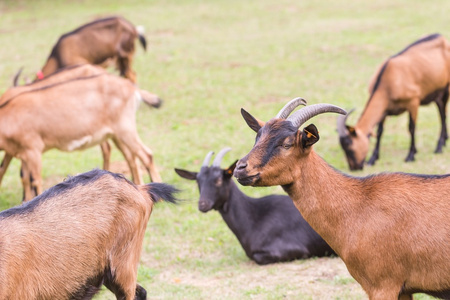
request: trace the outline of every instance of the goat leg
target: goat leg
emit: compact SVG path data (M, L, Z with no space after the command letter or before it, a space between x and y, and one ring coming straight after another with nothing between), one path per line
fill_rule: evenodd
M441 98L436 100L436 104L437 104L441 121L441 131L439 140L436 148L435 153L442 153L442 147L445 146L448 136L446 122L446 106L449 96L449 89L448 91L449 86L447 85L445 89Z
M411 136L411 140L410 149L408 155L405 160L405 162L415 161L414 160L416 159L414 157L417 152L415 145L415 121L417 114L417 110L414 116L412 112L410 112L409 117L410 117L409 124L409 131Z
M13 157L13 156L5 152L4 158L3 159L0 165L0 184L1 186L2 179Z
M384 126L385 117L383 117L383 118L378 125L377 135L376 140L376 144L372 155L367 164L370 165L374 165L376 161L379 157L379 152L381 137L383 132Z
M147 293L145 289L141 286L138 284L137 283L136 288L135 300L146 300L147 298Z
M116 146L122 154L127 162L131 174L132 180L135 184L143 184L143 180L138 165L137 157L133 155L131 151L119 140L119 139L115 138L113 140Z
M142 143L139 137L135 134L129 134L121 136L121 141L131 152L133 156L138 157L145 167L149 175L152 182L162 182L160 175L154 163L152 151Z
M42 159L40 151L25 151L19 155L22 161L21 172L22 181L24 192L24 197L23 201L28 201L38 195L42 193L41 167Z
M110 144L106 141L105 141L100 144L103 158L103 169L106 170L110 170L110 162L111 152L111 148Z

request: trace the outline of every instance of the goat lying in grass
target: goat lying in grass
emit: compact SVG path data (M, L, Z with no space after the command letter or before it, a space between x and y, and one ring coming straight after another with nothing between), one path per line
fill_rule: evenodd
M103 284L116 295L117 299L146 299L146 290L137 284L137 270L141 253L145 231L155 202L163 200L175 203L174 193L178 190L171 186L160 182L137 186L127 180L121 175L99 170L94 170L89 172L72 177L48 190L31 201L0 213L0 299L91 299Z
M422 175L398 173L387 173L361 178L344 175L330 166L316 154L312 146L320 139L317 129L312 123L300 131L301 126L312 117L325 112L345 113L344 109L328 104L316 104L299 110L287 117L298 105L307 103L302 99L294 99L280 111L276 117L265 123L256 119L243 109L243 116L250 128L257 132L256 141L251 151L237 163L234 174L242 185L265 186L281 185L293 200L295 205L308 222L340 256L346 265L350 273L368 294L371 300L400 300L412 299L413 293L425 293L450 300L450 201L450 175Z
M225 148L220 151L209 168L208 164L214 152L208 152L199 173L175 168L176 173L186 179L197 181L200 192L198 207L201 212L207 212L213 209L218 211L228 226L235 235L249 258L261 265L297 259L303 259L315 256L320 257L335 254L322 238L311 228L298 211L289 197L281 195L271 195L260 198L251 198L241 192L231 178L235 167L236 162L226 169L221 169L220 164L223 157L231 148Z

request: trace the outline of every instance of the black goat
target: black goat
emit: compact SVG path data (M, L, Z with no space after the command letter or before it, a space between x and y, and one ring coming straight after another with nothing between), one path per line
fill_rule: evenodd
M224 148L219 153L209 168L208 164L214 152L209 152L206 157L199 173L179 169L175 169L176 173L183 178L197 181L200 193L199 210L206 213L212 209L218 210L223 219L239 241L249 258L261 265L297 259L303 259L316 256L326 256L336 254L328 245L309 225L303 218L288 196L280 195L271 195L260 198L251 198L242 193L231 178L237 161L226 169L221 169L220 164L223 157L231 148Z

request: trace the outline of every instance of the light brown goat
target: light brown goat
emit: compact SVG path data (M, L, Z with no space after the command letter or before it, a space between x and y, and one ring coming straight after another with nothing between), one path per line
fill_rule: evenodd
M120 75L129 79L133 82L136 82L136 75L131 67L135 50L135 40L138 38L145 51L146 48L146 41L142 31L138 31L135 26L128 21L121 17L110 17L91 22L61 36L53 48L50 55L38 76L39 79L49 75L57 71L58 69L73 65L91 63L89 64L104 65L111 60L115 60L117 67L120 71Z
M0 212L0 299L91 299L103 284L116 295L117 299L146 299L146 291L137 282L137 272L146 228L154 203L163 199L176 204L174 193L178 191L172 186L162 183L154 183L136 186L121 175L99 170L94 170L68 179L23 205Z
M45 78L45 80L41 80L33 83L21 86L14 85L14 87L7 90L0 98L0 108L3 102L7 102L16 96L27 92L31 92L35 90L42 90L56 84L62 84L68 81L77 80L91 76L96 76L105 72L99 68L89 67L82 65L73 65L68 67L60 69ZM154 95L144 90L139 90L139 95L142 100L149 105L155 107L159 107L161 104L161 99ZM111 147L107 141L103 141L100 145L103 158L103 169L108 170L110 169L110 163ZM4 158L0 165L0 186L4 175L13 157L6 152ZM16 77L20 74L18 73Z
M109 74L103 69L90 65L84 65L77 68L71 68L54 75L72 79L52 84L45 84L46 80L33 84L34 88L27 86L14 88L6 92L0 103L0 150L5 150L5 161L9 161L11 157L18 157L22 162L22 181L24 188L24 200L28 200L42 192L41 171L41 156L43 152L53 148L65 151L84 149L103 142L111 138L124 156L130 168L133 179L136 184L141 184L142 180L137 164L137 158L144 164L153 181L162 181L154 164L151 150L143 145L137 133L135 114L139 99L146 98L146 103L156 106L160 105L160 100L157 96L141 90L128 80ZM76 72L76 74L96 74L91 76L68 76L62 72ZM4 163L0 170L0 181L6 169Z
M295 205L307 221L344 261L350 273L364 289L371 300L412 299L412 294L421 292L448 299L450 295L450 218L450 175L433 176L398 173L388 173L361 178L347 176L329 166L311 147L319 140L319 133L312 123L302 130L298 130L308 119L325 112L333 112L344 114L344 110L330 104L317 104L298 110L286 119L295 107L303 103L301 99L294 99L277 117L265 123L256 119L242 109L242 113L249 126L258 133L253 149L237 163L234 174L242 185L261 186L281 185L293 200Z
M381 136L383 132L383 126L386 116L395 115L408 111L410 116L409 129L411 140L410 149L405 161L413 161L416 152L415 141L415 126L417 121L418 109L420 105L426 105L435 101L438 107L441 120L441 131L435 153L441 153L448 137L446 125L446 106L449 95L450 69L450 44L445 38L438 34L434 34L423 38L412 44L399 53L391 57L379 67L370 84L370 98L364 110L355 126L346 126L346 117L339 117L338 128L341 145L345 152L350 170L362 169L369 149L369 139L374 129L378 124L377 139L372 156L367 163L372 166L379 157L379 151Z

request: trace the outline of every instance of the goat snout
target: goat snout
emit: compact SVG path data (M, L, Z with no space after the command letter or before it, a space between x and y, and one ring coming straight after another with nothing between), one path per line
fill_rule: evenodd
M245 186L252 185L259 179L261 173L257 173L253 175L250 175L248 169L248 165L247 160L241 160L243 159L239 160L233 173L239 183Z
M198 204L198 208L201 212L205 213L211 210L212 208L212 206L209 201L203 200L199 200Z

